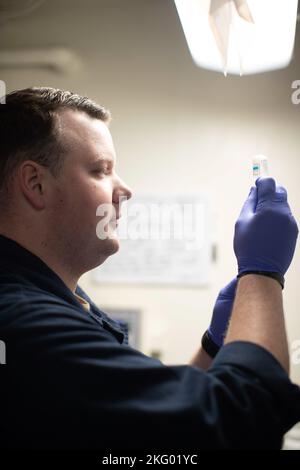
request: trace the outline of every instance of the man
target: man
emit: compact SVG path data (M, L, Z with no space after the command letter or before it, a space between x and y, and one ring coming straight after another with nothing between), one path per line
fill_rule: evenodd
M108 128L109 112L87 99L71 93L49 88L32 88L13 92L6 97L6 104L0 106L1 159L0 168L1 193L0 240L0 339L6 343L7 364L1 367L1 441L4 448L49 449L153 449L181 449L280 448L283 434L300 419L300 390L288 379L289 361L282 303L284 275L293 257L298 231L297 225L290 211L285 190L277 187L271 178L260 179L252 189L236 225L234 246L238 264L238 276L220 294L215 305L212 322L202 341L202 346L189 365L168 366L133 349L127 343L126 328L99 310L77 283L81 275L99 265L118 250L119 245L115 231L116 221L121 214L120 199L131 197L131 191L116 174L114 146ZM98 206L111 206L111 218L105 225L106 237L99 237L96 231ZM233 311L224 346L223 341L232 307Z

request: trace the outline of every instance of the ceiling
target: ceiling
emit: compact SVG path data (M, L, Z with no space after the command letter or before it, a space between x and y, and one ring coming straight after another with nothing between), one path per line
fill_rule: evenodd
M109 100L119 99L121 88L138 101L147 92L154 102L161 104L172 94L182 104L198 102L204 107L230 109L235 102L244 105L247 111L255 108L268 109L272 112L276 111L276 106L282 111L290 106L290 90L292 81L300 78L300 26L297 32L294 58L289 68L269 73L240 78L236 77L229 77L225 80L223 75L201 69L195 66L190 56L173 0L45 0L29 14L11 20L3 25L0 30L0 49L65 47L74 52L80 59L82 66L79 72L70 77L53 76L50 81L64 87L66 83L84 93L86 87L89 93L98 88L100 83L110 91ZM41 82L45 76L36 74L36 80ZM8 70L0 70L1 74L4 78ZM0 7L9 0L0 0ZM24 83L28 79L24 71ZM13 87L15 82L9 75Z

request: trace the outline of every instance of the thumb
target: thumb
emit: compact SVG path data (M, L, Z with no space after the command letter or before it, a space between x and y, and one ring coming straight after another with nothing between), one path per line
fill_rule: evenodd
M221 299L225 300L228 299L234 299L237 286L237 277L234 278L234 279L221 290L218 297Z
M274 198L276 191L276 184L274 179L272 178L267 177L265 178L258 178L255 183L256 183L257 188L258 204L263 203L261 202L267 201Z
M242 215L242 217L246 215L252 214L255 212L257 203L257 188L254 186L252 186L249 194L247 199L244 204L240 214L240 218Z

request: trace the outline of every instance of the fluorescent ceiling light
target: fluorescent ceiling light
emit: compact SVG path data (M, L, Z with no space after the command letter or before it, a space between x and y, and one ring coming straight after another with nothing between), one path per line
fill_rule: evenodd
M298 0L174 0L191 54L196 64L203 68L235 74L253 74L283 68L289 65L292 58L296 28Z
M77 72L80 68L81 64L80 59L75 52L67 48L61 47L51 47L47 48L33 48L27 49L23 48L17 49L0 50L0 68L8 69L15 68L21 69L26 68L35 68L50 69L56 72L69 74Z

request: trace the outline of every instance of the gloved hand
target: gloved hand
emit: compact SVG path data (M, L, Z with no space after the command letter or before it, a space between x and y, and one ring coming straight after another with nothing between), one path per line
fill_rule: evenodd
M282 187L277 187L273 178L259 178L256 182L256 187L252 187L249 195L243 207L239 217L235 225L234 246L234 250L238 264L238 271L239 275L249 271L265 271L277 273L283 277L287 270L292 260L296 244L298 233L298 228L288 203L286 190Z
M237 278L235 277L231 282L222 289L219 293L214 306L212 318L211 323L206 333L213 342L218 348L222 347L232 310L237 284Z

